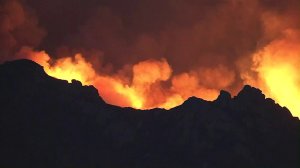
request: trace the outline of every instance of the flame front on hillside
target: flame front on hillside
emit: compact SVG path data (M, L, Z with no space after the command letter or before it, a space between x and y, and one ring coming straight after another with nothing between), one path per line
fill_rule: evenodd
M234 73L230 71L225 67L219 66L213 69L208 69L184 73L172 76L172 68L165 59L155 60L148 60L140 62L132 66L132 78L113 75L98 74L93 68L92 64L85 60L81 54L77 54L73 57L62 58L55 60L51 60L48 54L43 51L33 51L32 49L24 47L19 54L36 62L43 66L48 75L71 82L72 78L80 81L85 85L94 85L99 90L99 94L109 103L121 106L128 106L140 109L147 109L157 107L168 109L179 105L190 96L197 96L207 100L214 100L218 95L219 89L228 85L234 80ZM213 77L217 78L210 82L215 84L218 88L207 88L201 85L200 76L205 77L205 75L208 77ZM225 72L226 76L222 77Z
M172 69L166 59L154 60L145 60L131 66L132 77L116 75L99 74L93 69L93 65L85 59L81 54L77 54L73 57L62 58L52 61L48 54L43 51L33 51L32 49L24 47L19 54L27 57L43 66L46 72L51 76L71 82L72 78L80 81L85 85L93 85L99 90L99 94L109 103L121 106L128 106L140 109L146 109L159 107L168 109L179 105L190 96L196 96L208 100L213 100L218 96L219 90L228 86L234 81L235 75L232 71L221 65L215 68L200 69L197 71L192 71L175 75L172 75ZM288 107L292 111L294 116L299 116L300 109L299 105L300 95L300 80L298 67L300 66L300 49L299 32L295 30L286 30L282 37L275 40L265 47L253 54L251 68L248 72L255 72L256 76L252 76L247 73L241 73L244 83L252 85L262 89L266 96L275 99L280 105ZM206 82L213 87L206 87L202 84Z
M109 103L121 106L128 106L140 109L145 109L157 107L171 108L180 104L190 96L194 96L213 101L218 95L221 89L227 90L233 94L237 93L244 84L249 84L258 88L281 105L286 106L291 110L294 116L300 116L300 81L299 77L300 57L300 43L299 0L262 0L222 0L148 1L129 1L124 3L87 0L83 2L75 1L49 1L46 6L42 1L6 0L0 2L0 62L22 58L27 58L33 60L43 66L46 72L51 76L69 81L73 79L79 80L85 85L93 85L99 90L99 94Z
M294 116L300 116L300 68L300 35L299 31L293 30L286 30L280 38L273 41L268 45L253 55L253 63L252 70L257 72L257 78L247 76L244 82L255 86L261 88L266 95L276 100L280 105L288 107L292 112Z

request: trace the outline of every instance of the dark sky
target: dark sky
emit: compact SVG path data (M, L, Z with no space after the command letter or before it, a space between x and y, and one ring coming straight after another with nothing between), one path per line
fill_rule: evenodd
M0 0L0 52L2 61L9 59L23 46L29 46L39 50L44 50L55 58L66 56L81 51L87 59L97 65L97 61L108 67L109 71L115 71L128 64L133 64L143 60L166 58L175 73L210 67L223 66L236 74L242 69L237 64L246 60L254 52L267 44L278 36L286 28L299 29L300 0L162 0L50 0ZM239 75L236 75L236 82L231 85L238 85Z

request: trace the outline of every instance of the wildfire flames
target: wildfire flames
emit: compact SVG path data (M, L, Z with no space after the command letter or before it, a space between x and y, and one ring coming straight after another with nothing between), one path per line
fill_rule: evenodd
M46 72L51 76L71 82L72 78L80 81L85 85L93 85L99 90L99 94L109 103L121 106L128 106L140 109L146 109L159 107L168 109L179 105L190 96L196 96L208 100L214 100L218 95L220 89L229 85L234 81L235 74L222 65L213 69L201 69L172 76L172 69L166 59L156 60L148 60L137 63L131 67L132 77L130 78L125 76L99 74L93 69L93 65L89 62L85 60L81 54L77 54L73 57L69 57L52 60L48 54L43 51L37 52L25 47L21 50L20 54L26 55L31 59L43 66ZM261 88L267 97L273 98L280 104L289 108L295 116L300 116L300 108L299 104L300 96L300 71L298 67L300 67L300 40L299 32L295 30L286 30L281 38L273 41L262 49L252 55L252 59L253 63L249 72L242 74L245 84L249 84ZM212 88L205 87L202 80L209 83ZM250 71L256 73L256 75L249 75Z
M177 106L190 97L194 96L208 100L216 99L221 89L227 90L234 95L242 88L243 84L249 84L262 90L266 96L271 98L281 105L289 108L294 116L300 117L300 43L299 0L275 0L271 1L249 0L203 0L195 1L191 0L179 1L129 1L125 3L117 1L95 1L87 0L83 2L71 1L49 1L46 6L42 1L30 0L5 0L0 2L0 62L20 58L30 59L42 65L49 75L69 82L73 79L80 81L84 85L92 85L97 88L101 97L108 103L124 107L128 106L139 109L146 109L159 107L168 109Z
M258 87L262 89L267 96L272 98L276 100L279 104L287 107L290 109L294 116L300 116L300 75L300 35L299 31L289 29L284 32L282 37L278 39L273 41L268 45L253 55L253 61L252 70L257 73L258 76L256 78L247 76L247 74L245 78L245 82Z
M227 69L221 66L214 69L207 69L201 73L194 72L184 73L178 75L172 76L172 68L165 59L157 60L148 60L140 62L132 66L132 78L115 75L108 75L96 73L91 63L85 60L81 54L77 54L73 57L68 57L55 60L51 60L50 56L43 51L33 51L31 48L23 47L19 54L28 58L38 63L43 66L47 74L56 78L66 80L70 83L73 78L79 81L84 85L94 85L98 90L100 95L109 103L125 107L128 106L140 109L146 109L158 107L168 109L179 105L190 96L197 96L209 100L215 99L218 95L218 90L206 88L199 84L199 75L203 75L217 77L221 77L221 73L228 73L228 77L219 80L219 82L215 80L210 82L219 83L220 87L224 87L233 81L234 75ZM53 65L49 63L53 61Z

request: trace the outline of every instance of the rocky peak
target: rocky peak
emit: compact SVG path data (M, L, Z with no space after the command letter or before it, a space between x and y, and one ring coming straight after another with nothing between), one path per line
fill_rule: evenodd
M260 89L253 87L249 85L245 85L243 88L238 94L235 98L236 99L243 101L247 101L256 102L263 101L265 100L265 96Z
M220 105L224 106L230 102L231 100L231 94L229 92L222 90L221 90L219 95L218 98L213 102L215 102Z

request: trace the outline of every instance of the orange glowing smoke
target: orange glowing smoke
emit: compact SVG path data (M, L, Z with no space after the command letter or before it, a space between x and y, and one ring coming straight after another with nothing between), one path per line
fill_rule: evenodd
M121 106L128 106L140 109L147 109L157 107L165 108L168 109L179 105L190 96L195 96L203 98L207 100L214 100L218 95L220 88L230 85L234 79L234 73L230 71L225 67L221 66L214 68L201 69L172 76L172 68L165 59L155 60L148 60L140 62L132 66L132 78L126 77L126 78L113 74L108 75L98 73L93 69L93 65L86 60L84 58L81 54L77 54L73 57L69 57L52 60L48 54L43 51L33 51L31 48L23 47L19 54L36 62L43 66L47 74L56 78L67 80L69 82L74 79L81 81L83 85L93 85L98 89L100 96L109 103ZM210 80L207 76L211 76L215 80ZM213 88L207 85L214 85ZM203 81L199 79L203 77Z
M159 107L168 109L179 105L190 96L196 96L208 100L213 100L219 95L219 90L229 86L235 81L235 73L226 67L222 65L217 66L213 68L200 68L195 70L174 75L172 75L172 69L166 59L154 60L145 60L131 66L132 73L132 77L122 76L115 74L106 74L97 72L93 69L93 65L86 60L81 54L77 54L73 57L62 58L55 60L51 59L48 54L43 51L35 51L25 47L18 53L36 62L43 66L46 72L51 76L69 81L73 79L80 81L85 85L94 85L98 90L100 95L106 102L123 107L127 106L139 109L146 109ZM300 32L295 30L289 29L284 32L282 36L273 41L252 55L252 62L251 69L247 72L255 72L257 75L250 75L246 73L241 74L242 78L246 84L250 84L259 88L268 96L276 100L280 105L288 107L295 116L300 116L300 75Z
M257 86L257 87L261 88L266 95L276 100L280 105L288 107L290 109L294 116L300 116L300 53L300 32L296 30L289 29L283 32L283 36L275 40L253 55L253 63L252 70L257 72L257 77L246 76L246 83Z

